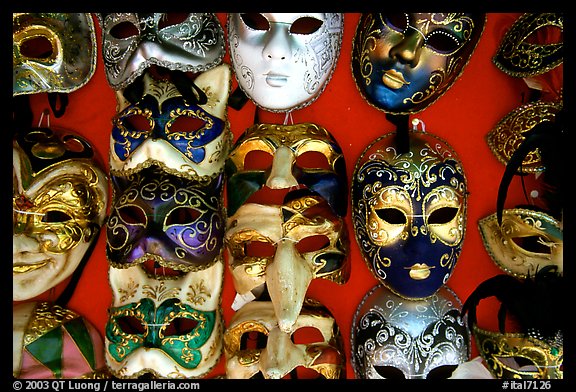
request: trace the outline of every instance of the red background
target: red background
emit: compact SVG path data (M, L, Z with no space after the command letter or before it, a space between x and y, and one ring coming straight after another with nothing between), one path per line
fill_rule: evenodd
M463 250L454 271L447 285L453 289L463 302L476 287L486 279L502 272L489 257L483 245L477 225L478 220L495 212L497 191L504 167L491 152L484 137L503 117L526 101L528 89L523 80L506 75L492 63L492 59L505 32L520 14L516 13L489 13L483 34L477 47L462 75L444 95L425 110L410 117L420 119L425 123L426 131L442 137L452 145L462 160L468 180L469 190L467 227ZM360 95L351 74L351 54L352 42L360 13L345 13L345 23L341 51L335 71L323 94L309 106L292 113L293 123L312 122L324 126L337 139L345 154L349 182L355 164L365 147L380 135L394 130L394 126L386 120L384 113L369 105ZM115 115L116 103L114 92L107 82L101 55L101 29L94 17L98 44L98 57L96 73L84 87L70 94L68 107L63 118L50 117L51 126L75 130L91 140L107 167L111 119ZM322 302L334 315L343 335L347 363L346 378L355 378L350 362L350 329L354 313L364 294L377 283L361 256L354 238L349 207L346 219L351 243L351 275L349 281L342 285L319 279L311 283L308 295ZM112 299L107 277L108 266L105 254L105 234L103 229L68 307L82 315L104 334L108 308ZM255 106L250 100L240 111L228 108L228 115L235 141L253 122ZM226 268L222 303L226 326L234 313L230 306L235 294L230 273ZM525 202L519 179L515 177L505 207L510 208ZM495 305L489 305L485 310L479 309L479 322L483 327L496 328ZM30 96L36 124L42 111L49 107L45 94ZM260 111L260 123L282 123L285 115ZM36 299L55 299L65 286L65 282ZM220 376L225 374L225 361L223 353L221 360L208 377ZM218 18L226 32L226 13L217 13ZM473 344L472 357L479 355ZM230 64L228 50L224 61ZM232 76L233 90L238 85Z

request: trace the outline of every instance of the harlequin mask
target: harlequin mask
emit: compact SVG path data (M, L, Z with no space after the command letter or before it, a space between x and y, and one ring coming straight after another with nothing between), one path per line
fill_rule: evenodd
M230 67L224 64L198 76L195 80L196 85L206 93L209 101L204 105L199 105L185 101L173 84L148 77L146 90L141 101L127 107L114 117L110 141L110 172L114 175L127 175L154 164L173 174L197 180L208 181L224 170L225 161L232 143L232 136L227 119L226 111L230 82Z
M361 16L353 42L352 61L352 73L360 92L367 102L382 111L395 114L406 114L419 112L429 106L448 90L460 75L468 62L479 40L484 27L485 14L453 13L366 13Z
M426 299L408 300L400 297L381 285L377 285L368 292L359 305L354 316L351 333L352 345L352 363L356 376L363 379L396 379L400 378L413 379L447 378L457 366L469 360L470 352L470 338L465 320L460 317L461 302L452 290L443 285L434 295Z
M167 268L179 271L202 270L221 258L225 222L222 196L223 174L215 177L213 181L206 185L166 173L156 166L152 166L128 177L112 177L114 188L114 201L107 223L107 241L106 254L111 265L117 268L125 268L140 264L155 276L157 268Z
M271 112L286 112L310 105L323 91L331 77L339 56L343 27L343 13L230 13L228 19L228 37L231 59L240 88L257 105Z
M395 132L381 136L366 148L356 164L352 182L352 219L357 241L364 259L378 280L400 296L410 298L423 298L431 295L448 281L456 264L462 248L466 224L467 188L465 174L461 163L452 148L443 140L430 134L411 131L409 152L401 154L395 149Z
M238 293L243 294L265 284L275 309L280 329L289 333L299 313L310 281L316 278L328 279L342 285L347 281L350 268L348 258L348 237L343 219L334 215L320 197L307 195L300 196L297 190L287 195L284 205L278 206L270 206L252 203L243 204L235 214L228 219L225 241L230 256L229 260L235 288Z
M108 201L108 180L89 142L73 132L58 129L35 128L15 133L13 143L13 300L25 300L36 296L55 286L70 276L89 255L105 220Z
M292 125L256 124L249 128L238 138L226 162L228 211L231 215L256 192L265 187L272 189L286 189L297 186L306 188L322 196L338 216L345 216L347 208L348 185L344 155L336 140L325 128L311 123L301 123Z
M96 39L95 30L92 18L89 13L13 13L13 96L46 92L56 92L69 93L85 85L94 74L96 66Z
M46 302L27 302L13 305L13 376L22 379L97 378L108 378L104 357L104 343L96 328L85 319L74 312L57 305Z
M278 326L272 304L267 301L255 301L245 305L235 313L224 335L224 341L226 360L226 374L229 379L245 379L262 377L269 379L290 378L296 371L298 378L312 378L343 379L345 374L345 358L339 329L334 319L324 306L306 304L298 316L291 333L283 332ZM314 330L314 335L309 331Z
M204 72L220 64L225 54L224 33L222 27L213 13L111 13L98 15L102 30L102 54L108 82L113 89L118 90L126 87L152 65L185 72Z
M208 373L219 361L222 351L223 324L221 310L221 296L223 280L224 266L221 261L204 270L189 272L177 279L160 280L148 277L141 268L118 269L111 267L109 271L109 280L113 295L113 304L109 311L109 318L105 328L105 360L113 376L121 378L135 378L148 373L157 378L199 378Z

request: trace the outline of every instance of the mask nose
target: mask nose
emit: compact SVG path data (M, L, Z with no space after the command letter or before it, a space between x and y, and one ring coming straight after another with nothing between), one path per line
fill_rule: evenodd
M295 161L294 154L291 149L285 146L280 146L276 151L273 158L271 170L266 183L267 186L272 189L283 189L298 185L298 182L292 174L292 168Z
M413 27L409 26L408 32L404 38L397 44L390 49L390 57L397 59L400 63L409 65L414 67L418 64L420 55L424 42L424 37L420 31Z
M260 361L262 368L262 373L266 379L279 379L283 377L298 365L304 364L305 360L303 352L291 341L290 334L283 332L279 328L274 328L269 332L266 349L262 351Z
M280 23L271 23L271 31L268 33L269 37L263 49L263 56L265 60L276 60L285 61L291 59L291 49L289 32L286 24Z

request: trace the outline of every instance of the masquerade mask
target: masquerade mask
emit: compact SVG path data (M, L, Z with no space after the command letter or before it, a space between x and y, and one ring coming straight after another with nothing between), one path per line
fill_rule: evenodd
M326 129L311 123L290 125L257 124L247 129L238 139L226 162L228 211L231 215L256 192L265 186L271 189L286 189L297 186L304 187L323 197L338 216L345 216L348 202L347 177L344 156L338 143ZM314 158L318 158L313 164Z
M267 301L255 301L247 304L235 313L229 326L224 335L227 377L231 379L244 379L264 377L266 379L288 378L296 374L298 378L317 378L336 379L345 378L345 360L340 332L335 320L323 306L306 304L303 308L289 334L278 327L272 304Z
M182 271L201 270L210 266L221 258L225 222L222 197L223 173L207 185L202 184L166 173L156 166L152 166L128 177L112 177L115 195L113 204L107 223L107 243L106 254L111 266L118 268L127 268L141 263L151 273L155 275L158 269L167 268Z
M232 64L240 87L243 91L256 105L273 112L286 112L307 106L317 99L322 92L331 77L339 56L343 27L343 13L311 13L307 14L285 13L230 13L228 19L228 38Z
M396 14L368 13L361 16L353 42L352 63L352 73L362 96L372 105L385 112L396 114L406 114L419 112L429 106L449 89L462 72L469 60L479 40L484 27L485 14L451 13L400 13Z
M108 180L95 157L93 149L85 139L69 131L44 128L35 128L15 133L13 143L13 300L25 300L36 296L55 286L70 276L89 255L105 219L108 200Z
M396 295L381 285L377 285L367 293L360 304L354 316L352 328L352 364L357 377L364 379L396 379L400 378L413 379L447 378L457 366L468 361L470 354L470 339L465 321L460 316L461 301L446 285L442 287L430 298L418 300L406 300Z
M199 105L185 101L173 84L155 80L148 76L146 80L146 90L141 101L125 108L114 118L110 141L110 170L113 175L128 175L151 165L158 165L171 174L206 182L223 171L225 160L232 142L232 136L226 116L226 110L230 81L230 68L224 64L202 74L195 79L195 84L207 94L208 102L204 105Z
M13 96L46 92L56 92L69 93L85 85L94 74L96 65L96 41L95 30L92 18L89 13L13 13Z
M109 319L106 325L105 354L106 362L113 376L121 378L135 378L148 373L157 378L199 378L208 373L220 358L222 350L223 325L220 305L224 271L223 262L217 262L207 269L190 272L177 279L160 280L148 277L141 268L109 269L109 280L113 295L113 305L109 310Z
M45 302L28 302L14 305L13 310L13 377L23 379L98 378L108 378L108 373L105 367L103 340L95 327L82 317L70 310Z
M113 89L119 90L128 86L150 66L155 65L184 72L201 72L206 71L220 64L225 53L223 29L215 15L211 13L191 13L187 14L171 13L112 13L98 15L102 30L102 54L108 82Z
M461 251L466 227L467 186L463 167L452 148L443 140L432 135L420 132L411 132L409 152L401 154L396 151L394 132L377 139L364 150L355 167L352 183L352 219L357 241L365 261L380 282L399 295L408 298L423 298L431 295L445 283L451 275Z

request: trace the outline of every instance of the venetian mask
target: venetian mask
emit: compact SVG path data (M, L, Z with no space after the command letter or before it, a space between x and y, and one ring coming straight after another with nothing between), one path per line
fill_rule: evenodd
M343 27L343 13L230 13L228 19L228 40L231 60L240 88L256 105L272 112L286 112L310 105L324 90L331 77L339 56Z
M217 262L210 267L201 271L192 271L176 279L156 279L148 276L141 268L109 269L109 280L113 296L113 303L109 311L109 318L105 328L105 359L112 375L119 378L135 378L148 374L158 378L199 378L207 374L219 361L222 351L223 324L220 304L222 291L224 267L223 262Z
M409 298L425 298L436 292L450 277L461 253L466 225L467 189L466 179L462 165L454 151L445 141L428 133L414 131L409 134L409 150L403 154L397 151L394 132L378 138L367 147L357 161L352 180L352 220L358 245L365 261L378 280L398 295Z
M351 334L352 342L352 364L357 377L363 379L429 379L448 378L457 366L469 360L470 352L470 338L465 320L460 315L461 303L455 293L446 286L442 286L435 294L428 298L417 300L408 300L398 296L382 285L377 285L368 292L359 305L354 316Z
M272 304L267 301L255 301L245 305L235 313L224 335L224 341L226 360L226 374L229 379L245 379L262 377L266 379L295 378L314 378L337 379L345 378L345 358L339 329L333 317L323 306L306 304L297 318L292 331L286 332L279 328Z
M54 287L70 276L83 261L88 259L106 217L108 201L108 180L93 149L87 140L71 131L45 128L33 128L23 131L17 131L13 139L13 300L25 300L36 296Z
M405 114L416 113L428 107L448 90L460 75L468 62L479 40L485 24L485 15L468 13L366 13L361 16L353 42L352 61L352 73L360 92L369 104L385 112L395 114Z

